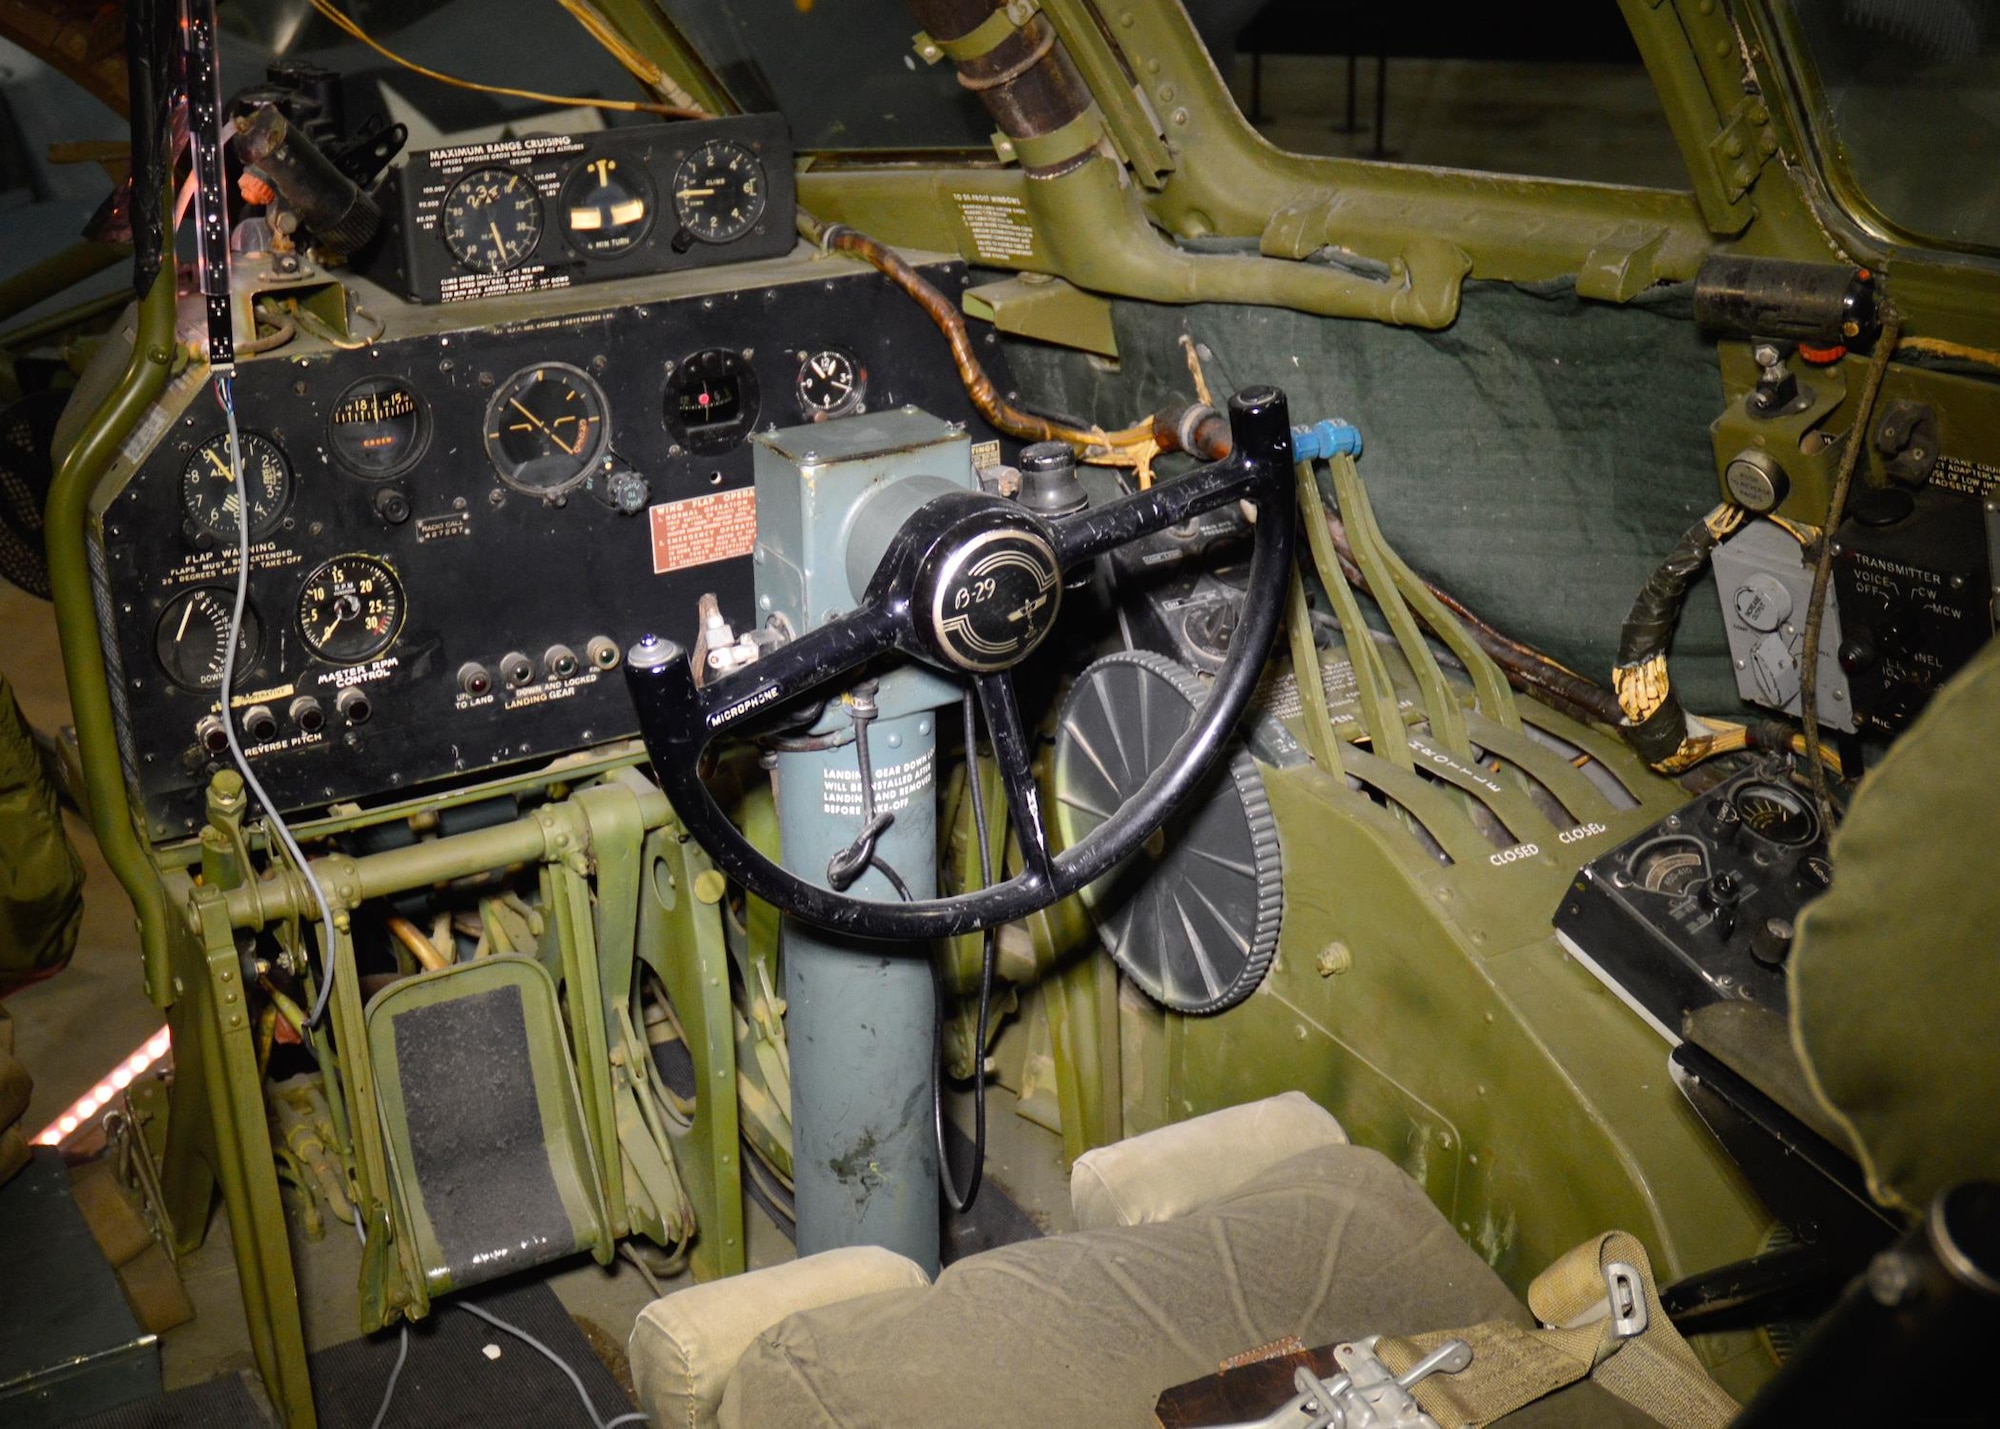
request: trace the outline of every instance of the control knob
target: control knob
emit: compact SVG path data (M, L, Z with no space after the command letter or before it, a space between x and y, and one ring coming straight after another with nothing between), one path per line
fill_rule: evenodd
M1712 877L1704 884L1699 896L1701 903L1710 909L1713 915L1712 926L1718 938L1726 940L1732 936L1736 925L1737 908L1741 898L1741 879L1733 871L1723 870Z
M1791 920L1776 916L1761 919L1752 930L1751 951L1754 958L1763 965L1774 968L1782 966L1790 953L1794 935L1794 926Z

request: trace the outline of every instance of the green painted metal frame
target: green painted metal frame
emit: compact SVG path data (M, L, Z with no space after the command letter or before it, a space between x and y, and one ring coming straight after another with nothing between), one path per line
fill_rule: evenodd
M92 494L131 432L166 387L176 356L176 296L172 266L161 273L139 305L127 366L112 391L104 396L61 457L45 513L47 555L61 651L81 763L87 812L103 855L133 904L140 932L145 993L162 1010L175 999L169 976L169 916L166 890L135 825L125 789L86 545L86 526Z
M686 1153L680 1168L701 1230L690 1251L690 1264L698 1280L738 1274L746 1267L736 1049L730 991L729 956L718 906L726 883L705 852L676 825L656 827L648 833L642 854L637 954L657 973L667 990L694 1057L698 1080L695 1114L675 1135Z
M1018 167L875 167L862 155L814 166L801 176L801 201L823 216L850 222L892 242L958 251L973 261L1052 273L1092 291L1169 302L1222 301L1276 304L1327 315L1439 328L1455 317L1459 283L1468 276L1521 282L1574 276L1585 295L1622 301L1660 281L1688 278L1713 240L1709 208L1725 233L1744 230L1736 207L1705 204L1690 194L1283 154L1263 140L1241 116L1179 5L1067 0L1047 12L1097 100L1096 125L1116 146L1051 177L1031 177ZM1677 17L1670 35L1644 0L1631 0L1641 47L1670 56L1654 70L1678 133L1714 137L1716 65L1693 54L1731 31L1727 17L1693 11L1692 35ZM992 202L1015 208L1032 224L1031 252L1019 255L982 253L966 203ZM1751 187L1759 191L1759 216L1774 212L1796 240L1824 246L1797 201L1768 203L1761 148ZM1383 283L1299 260L1331 243L1388 265ZM1260 255L1191 255L1161 240L1159 230L1184 238L1230 236L1258 240ZM1705 193L1715 169L1704 146L1696 189ZM1168 158L1141 157L1155 132Z
M335 912L330 1013L334 1045L366 1048L366 1026L350 928L351 911L372 899L518 864L541 868L554 918L543 954L564 989L569 1023L564 1054L577 1071L593 1174L606 1193L606 1233L591 1250L608 1264L618 1237L636 1229L670 1245L695 1233L692 1262L703 1277L738 1273L745 1264L727 953L716 901L722 878L685 837L660 791L627 772L506 824L366 857L327 855L312 865ZM175 1001L170 1011L179 1067L165 1176L177 1246L190 1250L202 1239L213 1189L223 1190L257 1365L287 1425L314 1423L296 1288L241 979L238 932L296 924L313 913L310 893L289 868L250 881L239 786L212 800L200 885L184 870L165 875L187 917L166 922ZM363 1329L427 1313L431 1297L413 1236L399 1234L373 1060L366 1055L330 1059L321 1043L322 1064L338 1068L328 1088L346 1144L336 1149L352 1178L354 1203L367 1231L360 1288ZM650 1057L630 1015L631 978L641 958L659 973L673 998L704 1081L695 1116L687 1126L669 1126L650 1099Z

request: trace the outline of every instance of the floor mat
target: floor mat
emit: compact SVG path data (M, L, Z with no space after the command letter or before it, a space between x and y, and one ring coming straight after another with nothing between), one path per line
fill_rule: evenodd
M562 1371L527 1345L458 1307L469 1300L541 1340L577 1372L599 1414L607 1420L633 1408L551 1290L539 1282L439 1301L428 1318L411 1327L409 1358L397 1383L385 1429L485 1429L502 1424L536 1425L544 1429L592 1429L593 1421ZM311 1357L320 1429L370 1429L397 1356L399 1335L392 1331L341 1344Z
M239 1374L226 1374L154 1399L118 1408L71 1424L71 1429L269 1429L270 1423Z
M438 1301L427 1319L411 1327L409 1357L398 1379L385 1429L488 1429L495 1425L532 1425L542 1429L593 1429L593 1422L566 1376L533 1348L458 1307L469 1300L539 1339L574 1368L604 1420L629 1412L633 1407L551 1289L539 1282ZM394 1330L331 1347L309 1357L320 1429L370 1429L399 1352L399 1332ZM270 1429L270 1422L237 1375L227 1375L79 1422L71 1429Z

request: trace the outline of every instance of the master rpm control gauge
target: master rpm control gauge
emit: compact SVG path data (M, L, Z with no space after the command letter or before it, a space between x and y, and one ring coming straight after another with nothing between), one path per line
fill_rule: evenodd
M867 378L866 368L848 352L835 347L801 354L801 362L796 381L796 392L801 413L811 421L864 412Z
M688 155L676 169L674 180L675 208L684 232L710 244L730 243L748 233L763 215L766 201L764 169L760 160L745 145L729 140L713 140Z
M663 403L663 419L677 443L694 455L716 455L731 450L748 437L760 410L760 389L753 367L738 351L713 348L699 351L680 363L669 376Z
M603 454L608 438L605 396L594 380L578 368L562 363L547 363L524 368L506 380L489 404L485 429L486 450L502 482L528 494L552 498L579 483Z
M578 166L563 183L560 200L563 229L577 251L594 256L608 256L623 253L646 237L654 209L652 189L642 168L636 165L626 167L610 156L599 156Z
M233 591L223 587L199 587L180 593L168 604L155 630L155 654L163 670L174 684L188 691L216 690L221 684L233 608ZM237 665L238 675L254 662L261 643L261 625L253 609L246 605L238 646Z
M375 658L390 646L400 632L405 613L404 593L400 580L384 560L364 554L350 554L327 560L308 576L299 599L297 614L299 633L312 654L329 663L351 665Z
M182 507L189 524L197 531L233 545L239 534L238 489L231 462L230 439L226 433L210 438L194 451L182 471ZM283 451L270 438L254 432L239 432L239 454L250 496L249 523L252 539L265 536L276 526L291 492L291 472Z
M428 435L429 413L423 398L407 380L392 375L364 378L348 387L337 401L329 417L329 439L334 457L350 470L367 478L384 478L398 474L413 464L421 455Z
M544 221L542 201L531 176L506 169L482 169L466 175L445 194L439 220L440 230L451 253L466 268L479 273L499 273L517 266L533 252L541 236Z

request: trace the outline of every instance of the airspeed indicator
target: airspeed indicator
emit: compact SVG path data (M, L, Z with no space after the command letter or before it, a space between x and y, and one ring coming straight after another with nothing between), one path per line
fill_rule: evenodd
M490 274L504 272L519 265L532 254L540 240L544 222L542 202L533 179L526 173L502 169L482 169L466 175L445 195L439 221L444 242L462 266L474 272Z

